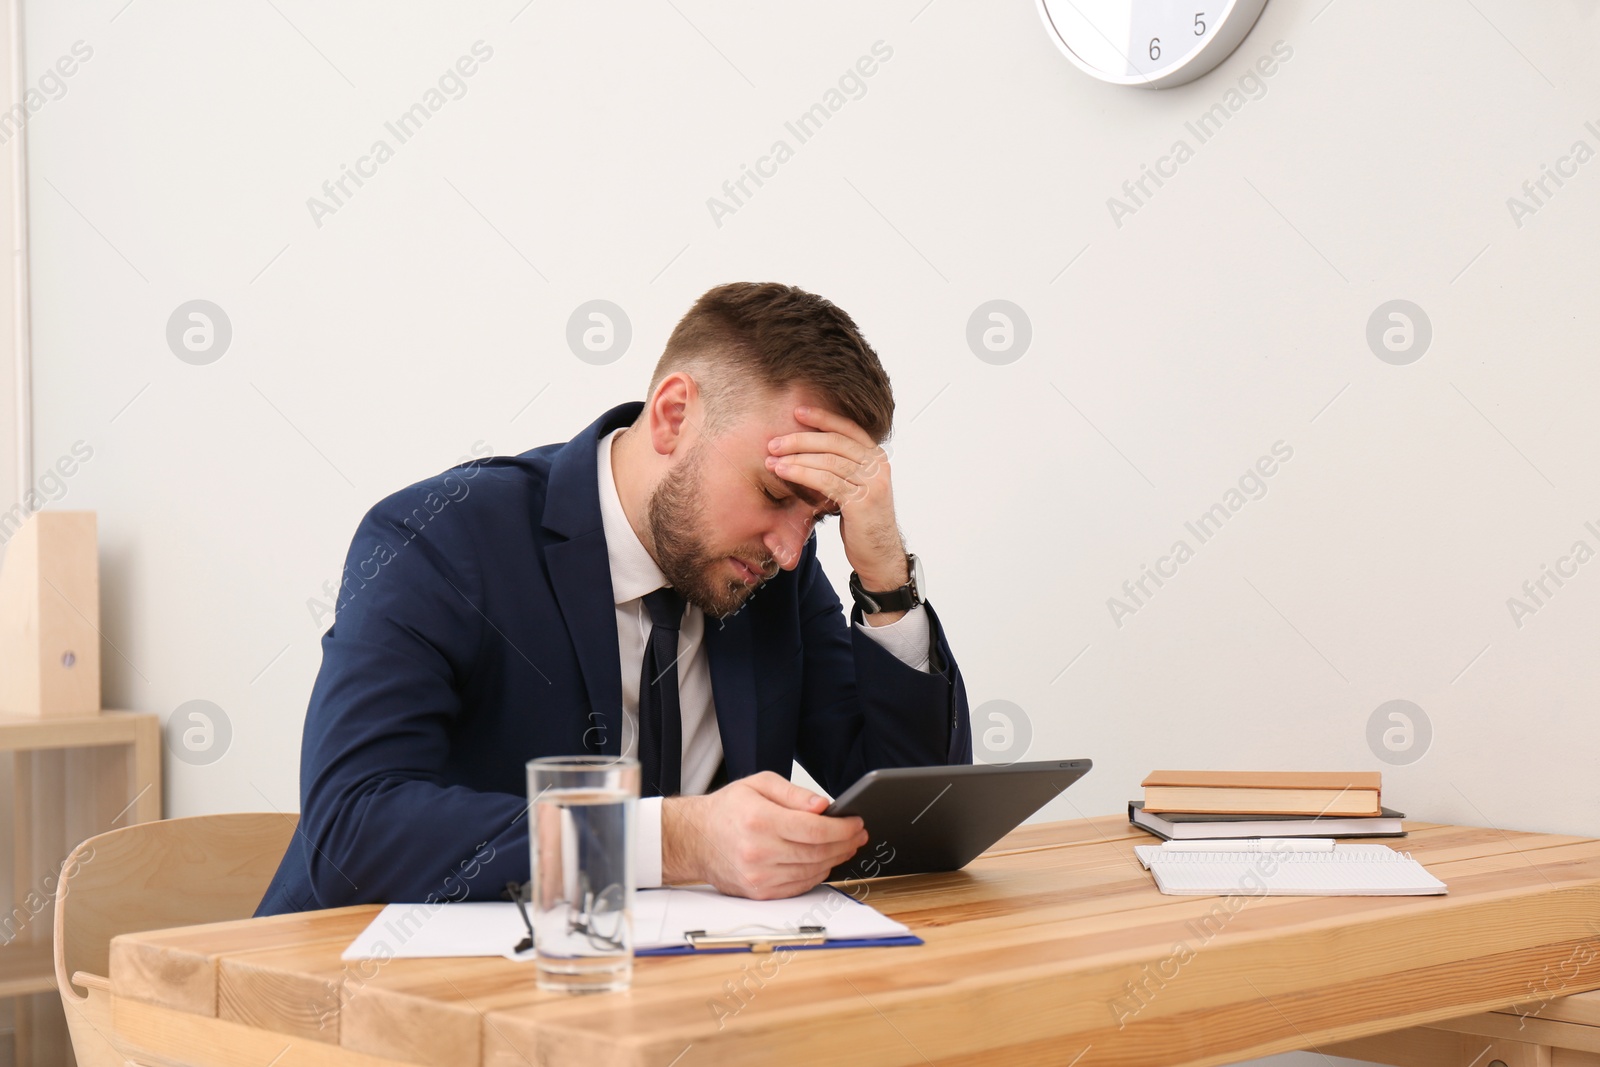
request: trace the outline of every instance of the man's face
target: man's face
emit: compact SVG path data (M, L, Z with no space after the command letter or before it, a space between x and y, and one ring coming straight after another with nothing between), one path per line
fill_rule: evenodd
M796 388L750 408L738 422L716 439L699 435L658 484L647 502L647 520L658 566L673 588L708 615L720 618L738 610L761 583L795 566L819 519L838 512L834 504L812 490L781 479L765 468L769 440L778 435L810 430L793 419L794 407L816 402Z

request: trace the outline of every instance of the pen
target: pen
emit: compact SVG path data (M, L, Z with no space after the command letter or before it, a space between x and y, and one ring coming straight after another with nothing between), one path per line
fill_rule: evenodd
M1334 851L1335 841L1330 838L1314 838L1280 839L1263 838L1259 839L1226 839L1167 841L1160 846L1163 852L1286 852L1309 853Z

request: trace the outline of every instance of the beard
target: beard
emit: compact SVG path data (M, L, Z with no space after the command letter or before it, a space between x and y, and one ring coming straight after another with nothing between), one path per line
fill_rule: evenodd
M701 609L708 616L720 618L733 614L747 601L757 587L775 574L774 561L763 547L754 551L718 552L707 547L696 535L703 528L706 510L700 491L705 445L697 444L686 458L664 476L647 501L647 526L654 548L655 562L670 585L689 603ZM753 583L730 574L727 559L733 555L759 562L761 578Z

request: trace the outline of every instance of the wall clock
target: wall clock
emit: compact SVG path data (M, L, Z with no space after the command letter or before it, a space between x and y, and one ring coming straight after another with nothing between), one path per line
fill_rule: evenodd
M1236 49L1258 18L1267 0L1037 0L1040 15L1053 42L1076 66L1095 77L1112 84L1153 88L1165 88L1184 84L1211 70Z

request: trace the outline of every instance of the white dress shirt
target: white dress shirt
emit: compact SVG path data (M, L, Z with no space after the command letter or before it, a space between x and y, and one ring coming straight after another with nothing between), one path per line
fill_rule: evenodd
M597 452L599 499L614 597L621 669L623 713L622 756L637 756L640 672L652 624L642 597L668 583L629 523L617 492L611 461L612 442L625 428L601 438ZM723 758L707 656L703 651L704 613L690 604L680 625L677 660L682 728L681 784L683 794L704 794ZM894 623L877 628L861 622L858 627L903 662L923 672L928 670L929 628L925 610L919 604ZM660 886L662 878L661 835L661 797L640 800L635 841L636 884L640 887Z

